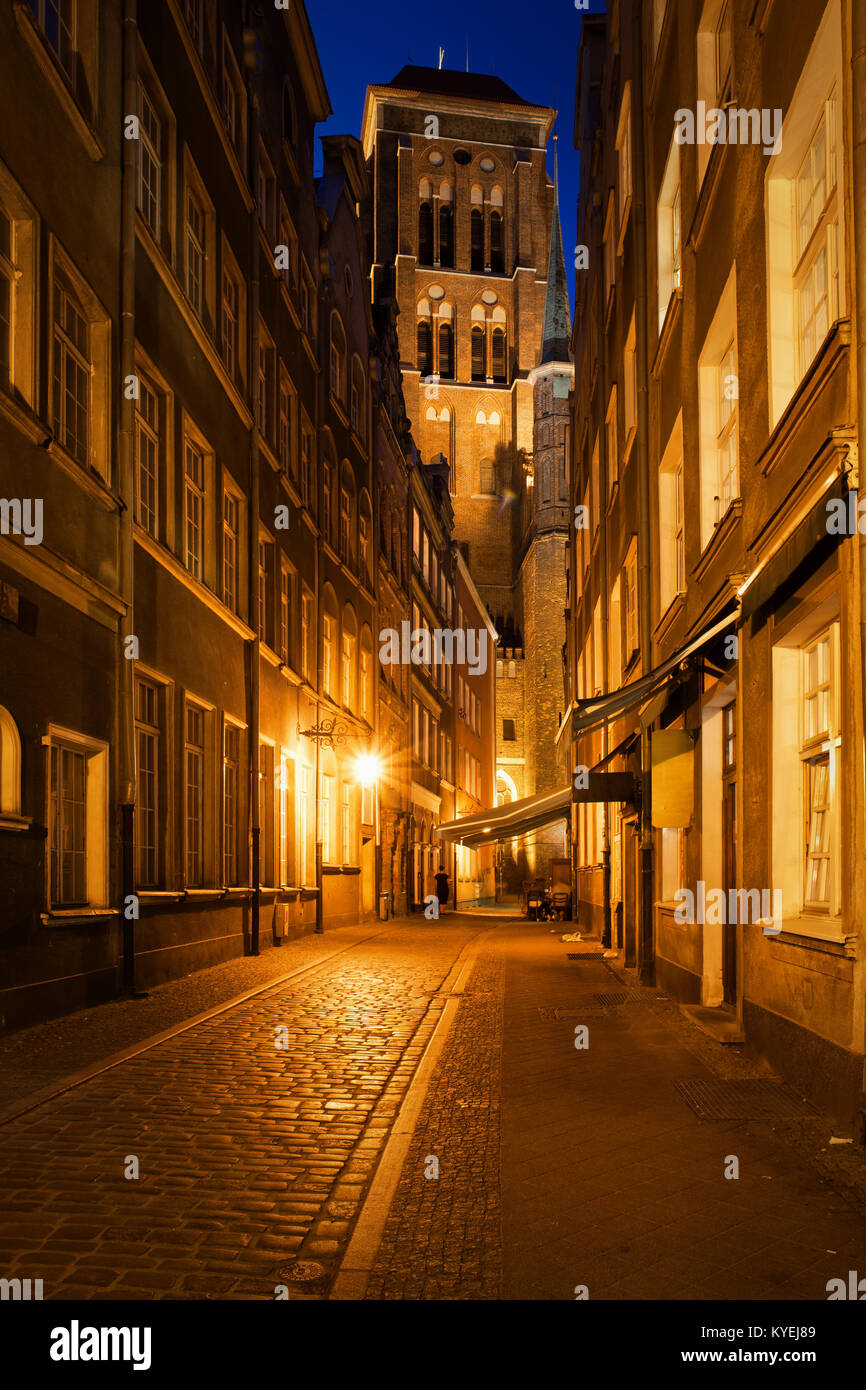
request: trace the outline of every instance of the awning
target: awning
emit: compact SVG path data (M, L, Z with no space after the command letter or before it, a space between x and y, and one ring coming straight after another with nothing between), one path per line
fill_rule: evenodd
M819 562L841 539L828 531L828 506L831 501L847 500L847 478L843 475L835 477L830 486L796 529L758 570L743 596L742 619L747 619L771 601L813 553L817 552L816 558Z
M597 699L576 701L572 719L572 737L588 732L612 721L628 711L648 702L664 687L676 679L678 669L682 662L723 632L735 630L739 619L738 612L728 611L725 616L694 638L646 676L617 691Z
M572 787L570 783L564 788L516 801L435 827L435 833L440 839L473 847L487 843L510 839L562 820L569 820L572 800Z

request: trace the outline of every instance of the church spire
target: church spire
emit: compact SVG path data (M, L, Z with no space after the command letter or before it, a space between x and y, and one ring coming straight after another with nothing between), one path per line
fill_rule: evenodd
M569 297L565 268L559 207L557 138L554 134L554 202L549 252L542 349L540 365L555 361L570 362L572 358L570 342L571 336L571 321Z

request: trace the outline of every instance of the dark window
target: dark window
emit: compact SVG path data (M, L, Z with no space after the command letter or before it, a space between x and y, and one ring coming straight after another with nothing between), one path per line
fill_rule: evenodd
M491 211L490 224L491 259L491 268L493 273L504 274L504 232L502 214Z
M503 718L503 741L516 741L515 727L515 723L514 719Z
M295 140L295 131L294 114L291 95L288 85L285 85L283 91L283 138L290 146L294 146Z
M484 244L483 213L476 208L471 211L471 271L476 272L482 272L484 267Z
M506 367L505 332L501 329L494 329L492 344L492 361L493 369L492 373L494 381L498 383L503 383L507 381Z
M471 346L472 350L471 365L472 380L479 381L486 379L485 359L485 332L482 326L473 326L471 333Z
M439 377L445 379L452 379L454 375L453 344L453 334L450 322L442 322L439 327Z
M440 253L439 257L440 265L446 268L453 268L454 262L453 235L453 207L450 202L440 203L439 217L440 245L439 249Z
M431 325L426 320L419 320L417 327L417 366L420 373L426 376L432 373L432 340Z
M433 210L430 202L423 202L419 209L419 262L424 265L433 265Z

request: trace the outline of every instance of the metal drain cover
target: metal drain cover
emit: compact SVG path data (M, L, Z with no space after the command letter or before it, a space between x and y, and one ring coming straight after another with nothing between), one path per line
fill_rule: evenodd
M580 952L571 952L567 953L567 959L572 961L603 960L603 952L595 950L585 950Z
M704 1080L688 1079L675 1082L675 1088L682 1098L701 1119L788 1119L807 1118L817 1113L816 1109L781 1082L760 1078L729 1080Z
M596 1005L589 1005L583 1008L561 1008L539 1007L538 1012L541 1018L550 1021L566 1021L581 1020L586 1017L602 1017L606 1014L604 1009Z
M595 993L593 997L597 1004L608 1007L615 1007L630 1003L641 1002L642 996L638 991L617 991L613 992Z
M326 1273L325 1267L318 1262L305 1260L299 1260L281 1268L279 1274L284 1281L302 1283L314 1282L324 1277Z

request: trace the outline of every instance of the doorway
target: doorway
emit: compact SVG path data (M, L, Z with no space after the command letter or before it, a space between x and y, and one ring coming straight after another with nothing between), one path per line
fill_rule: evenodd
M736 765L736 702L733 701L722 709L722 781L723 793L722 816L723 884L726 905L731 902L731 890L737 888L738 864L738 819ZM737 923L726 921L723 930L723 952L722 967L724 1004L737 1007Z

